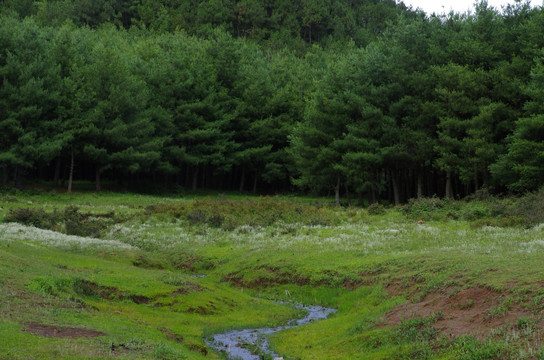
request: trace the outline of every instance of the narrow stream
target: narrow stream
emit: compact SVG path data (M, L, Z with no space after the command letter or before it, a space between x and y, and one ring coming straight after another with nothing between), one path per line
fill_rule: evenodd
M259 360L260 356L247 349L248 346L257 346L262 354L267 354L274 358L279 356L270 349L267 336L274 333L284 330L294 328L320 320L327 318L332 313L336 312L336 309L322 307L320 306L307 306L291 304L299 309L303 309L308 312L304 318L290 320L286 325L273 328L246 329L242 330L233 330L225 333L212 335L213 340L206 340L206 343L211 347L219 351L225 351L229 359L252 360Z

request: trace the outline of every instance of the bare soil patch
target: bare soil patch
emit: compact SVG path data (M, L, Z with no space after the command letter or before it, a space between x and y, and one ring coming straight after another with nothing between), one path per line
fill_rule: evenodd
M437 313L443 314L433 325L440 333L453 337L464 335L471 335L481 340L485 339L493 329L498 329L508 324L512 324L522 317L531 317L533 313L517 304L511 304L506 311L496 313L508 296L484 287L476 287L463 290L450 295L452 289L447 289L427 295L422 301L415 303L407 303L397 306L385 316L385 326L397 326L404 320L416 317L427 317Z
M114 287L102 286L90 281L82 280L74 285L74 289L79 295L96 296L105 299L113 300L116 299L122 299L126 294L118 289Z
M181 287L175 291L171 293L171 296L184 295L189 293L190 292L194 291L199 292L203 290L203 289L200 285L191 283L189 284L188 284L183 287Z
M137 304L147 304L154 299L141 295L128 294L114 287L102 286L90 281L82 280L74 285L74 291L80 295L89 296L94 296L98 297L102 299L111 300L121 300L128 299Z
M59 326L39 324L31 322L26 324L26 328L23 330L34 335L45 337L70 338L93 337L104 336L108 334L98 331L78 328L58 327Z
M166 328L160 328L159 330L166 335L167 339L173 341L180 342L180 343L184 342L184 337L181 335L177 334L170 329Z

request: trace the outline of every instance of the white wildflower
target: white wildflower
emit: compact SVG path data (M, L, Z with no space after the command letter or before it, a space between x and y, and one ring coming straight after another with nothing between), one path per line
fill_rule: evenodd
M133 246L114 240L104 240L100 239L68 235L48 230L40 229L35 227L27 226L15 223L0 224L0 241L5 242L14 242L19 241L37 243L47 246L61 248L67 248L71 249L76 248L106 248L118 250L123 249L134 249Z

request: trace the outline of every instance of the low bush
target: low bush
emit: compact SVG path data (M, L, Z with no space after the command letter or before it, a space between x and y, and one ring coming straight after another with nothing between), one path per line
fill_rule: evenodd
M275 198L263 197L258 199L235 200L222 198L210 199L212 198L193 200L195 201L173 204L160 204L147 207L144 211L144 216L159 215L168 215L176 218L185 219L190 225L198 225L205 224L209 226L232 230L242 225L255 226L267 226L277 223L292 224L297 223L311 225L331 225L338 222L339 218L334 209L330 207L304 203L296 200L286 200Z
M104 235L109 225L110 225L115 221L113 212L106 214L99 215L87 214L81 214L76 206L71 205L66 208L65 209L63 216L65 227L65 232L70 235L100 238Z
M376 203L372 203L374 204L369 205L367 209L368 214L373 215L381 215L385 213L385 208L382 204Z
M538 191L533 193L530 193L520 198L516 201L507 209L511 216L512 215L524 219L525 225L529 226L544 223L544 187Z
M410 199L408 203L401 210L406 216L412 219L423 220L429 221L430 220L444 220L450 218L454 219L459 218L458 209L453 205L453 201L447 199L443 199L433 196L434 197L426 198Z
M18 208L16 209L9 209L8 213L4 216L4 222L15 222L44 229L53 229L55 225L59 223L61 219L61 215L55 210L52 212L47 212L43 209Z
M56 231L62 231L69 235L85 236L90 237L100 237L105 234L107 227L115 221L113 213L98 215L80 213L77 207L72 205L65 208L63 212L55 210L48 212L43 209L36 209L24 208L10 209L4 218L4 222L15 222L44 229Z
M515 226L533 226L544 222L544 187L542 190L519 197L500 198L491 196L485 189L462 201L456 201L434 197L430 198L411 199L401 210L408 218L416 220L429 220L444 221L449 219L470 221L473 227L486 226L496 226L500 227Z

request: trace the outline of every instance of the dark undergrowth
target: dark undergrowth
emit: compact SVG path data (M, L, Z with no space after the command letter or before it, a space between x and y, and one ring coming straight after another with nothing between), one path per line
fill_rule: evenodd
M539 191L527 194L521 197L503 197L493 196L485 189L479 191L469 198L459 201L434 197L429 198L411 199L402 209L403 213L409 218L416 220L432 221L463 220L472 222L472 226L497 226L501 227L514 226L523 226L530 227L544 222L544 188Z
M92 237L98 238L104 235L109 225L121 220L116 218L114 212L103 214L82 214L76 206L71 205L67 207L62 212L55 209L49 212L42 208L21 208L9 209L4 218L4 222L14 222L43 229L57 231L72 235Z
M210 226L230 230L243 225L258 226L267 226L280 222L288 224L300 223L312 225L332 225L338 222L339 218L329 205L321 204L310 204L300 201L266 197L255 199L241 199L213 198L199 199L189 202L170 204L165 203L146 207L144 215L158 215L162 214L185 220L192 225L206 224Z

